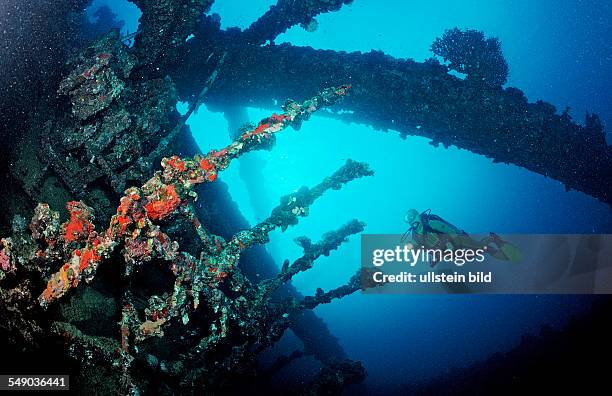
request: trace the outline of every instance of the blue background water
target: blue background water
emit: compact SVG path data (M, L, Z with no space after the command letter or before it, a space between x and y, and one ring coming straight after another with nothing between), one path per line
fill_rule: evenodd
M306 235L314 239L354 217L366 222L368 233L402 233L406 226L402 219L406 210L413 207L422 210L429 208L469 232L528 233L612 233L612 212L609 207L579 192L569 192L558 182L510 165L498 164L465 150L433 148L425 138L413 137L402 140L394 132L382 133L362 125L350 124L315 116L298 131L279 134L276 147L270 152L253 153L262 164L264 176L259 186L266 199L264 207L253 207L236 162L221 177L251 223L264 219L279 197L304 185L313 185L339 167L348 158L368 162L377 174L373 177L352 182L342 190L330 192L312 206L310 216L284 233L273 233L269 249L280 265L285 258L299 258L301 249L291 241L297 236ZM612 125L612 101L608 98L612 88L611 3L607 1L552 0L476 1L393 1L359 0L337 12L318 17L319 28L311 34L296 26L275 40L319 48L352 51L382 50L392 56L422 60L430 57L429 46L447 27L476 28L500 39L511 70L508 85L520 87L531 101L544 98L561 110L568 104L575 119L582 121L586 110L598 112L607 125ZM573 314L582 312L590 303L590 297L562 296L441 296L363 295L359 293L316 309L351 357L363 361L369 373L368 383L375 386L426 380L445 371L511 348L525 334L537 331L542 324L562 325ZM317 287L330 288L340 285L355 272L359 264L359 237L354 237L337 252L318 261L314 269L296 277L294 283L304 294L312 294ZM228 125L222 114L210 112L203 107L188 121L203 152L229 143ZM218 0L211 11L220 14L223 27L246 27L270 7L272 0ZM127 22L123 30L135 32L139 10L122 1L109 1L109 5ZM270 110L248 109L250 119L256 121L269 114ZM94 7L105 2L96 0Z

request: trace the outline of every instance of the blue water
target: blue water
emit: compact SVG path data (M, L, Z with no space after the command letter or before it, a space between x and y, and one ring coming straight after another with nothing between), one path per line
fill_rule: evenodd
M252 153L262 165L264 177L257 182L266 198L264 207L253 207L236 163L220 176L247 218L254 223L265 218L281 196L304 185L313 185L342 165L346 157L370 163L376 176L352 182L340 191L330 191L311 207L311 215L284 233L274 233L268 248L280 265L285 258L294 259L300 256L300 248L291 241L297 236L306 235L314 239L354 217L366 222L368 233L400 233L404 231L403 215L408 208L430 209L467 231L509 233L612 233L612 212L609 207L580 192L569 192L558 182L510 165L496 164L485 158L457 148L433 148L425 138L413 137L402 140L393 132L383 133L361 125L350 124L315 116L298 131L282 132L273 151ZM296 26L275 41L328 49L354 51L382 50L391 55L423 60L431 56L429 46L447 27L477 28L500 38L511 70L508 85L520 87L531 100L545 99L561 110L568 104L575 119L582 121L586 110L598 112L607 125L612 125L612 101L608 98L612 88L611 3L607 1L525 1L392 1L360 0L338 12L318 17L319 29L311 34ZM571 315L581 313L590 303L590 297L564 296L425 296L357 294L316 309L351 357L363 361L369 373L368 384L376 387L423 381L457 366L465 365L516 345L524 334L535 332L545 323L561 327ZM332 288L344 283L359 267L359 237L354 237L338 251L318 261L314 269L295 277L294 285L304 294L312 294L317 287ZM203 152L229 143L227 124L222 114L210 112L204 106L188 121ZM221 14L222 26L246 27L266 10L273 1L218 0L211 11ZM125 30L136 31L137 10L124 7L120 1L108 3L126 20ZM249 117L254 122L269 114L270 110L248 109Z

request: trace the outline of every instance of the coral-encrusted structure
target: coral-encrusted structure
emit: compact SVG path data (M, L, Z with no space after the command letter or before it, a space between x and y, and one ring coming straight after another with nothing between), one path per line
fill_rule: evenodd
M176 112L176 95L171 81L165 78L134 79L134 69L138 64L137 59L120 40L119 31L112 31L81 51L69 61L70 72L61 80L57 92L66 107L66 112L45 121L41 138L43 142L37 154L67 188L71 199L86 200L99 217L108 217L112 215L116 194L122 194L127 185L145 181L149 177L153 160L157 161L166 153L156 149L167 132L173 129L179 118ZM44 181L46 176L45 170L31 165L27 156L21 155L10 170L17 177L25 179L24 190L34 201L52 201Z
M246 29L243 34L249 44L261 44L267 41L272 41L279 35L298 23L306 29L313 24L316 24L315 17L320 14L339 10L343 5L352 3L353 0L305 0L301 1L289 0L279 0L276 4L272 5L268 11Z
M420 63L410 59L395 58L376 50L367 53L320 50L286 44L250 45L255 41L249 31L222 30L217 20L209 16L182 49L180 59L169 72L175 83L179 97L188 98L204 84L211 68L204 60L218 48L228 49L226 65L207 95L207 105L223 109L232 106L249 106L267 108L288 95L304 95L325 86L327 81L350 81L354 87L353 94L329 115L344 120L366 124L383 131L398 131L400 136L417 135L431 139L431 145L455 146L490 158L496 162L510 163L560 181L568 188L584 192L608 204L612 203L612 183L601 182L612 179L612 148L606 141L602 126L589 128L557 113L554 105L541 101L530 103L522 91L513 87L501 88L507 72L496 39L484 38L481 32L470 31L468 38L479 44L479 49L470 54L464 39L451 44L448 40L438 41L446 44L442 55L453 55L453 60L467 62L471 67L462 69L472 78L461 79L449 73L449 68L433 58ZM451 62L450 68L459 68L457 62ZM460 31L459 36L465 39L465 32ZM486 63L475 67L481 61Z
M71 219L62 226L64 243L80 241L87 242L83 248L73 250L69 261L51 279L46 290L41 296L41 303L45 305L65 294L69 289L78 285L81 278L95 270L101 258L109 256L119 241L126 238L126 264L138 264L156 255L171 260L176 258L176 249L154 223L180 212L186 213L194 223L196 230L205 244L219 243L219 239L211 238L197 221L191 209L185 207L195 185L216 180L218 172L226 168L231 160L252 149L269 144L274 134L289 125L299 123L321 107L332 104L346 93L350 86L342 86L335 89L324 90L321 94L302 104L288 102L285 106L285 113L280 115L275 114L261 121L256 128L241 135L238 140L220 151L213 151L204 157L197 156L193 159L184 160L176 157L162 159L163 171L157 173L140 188L129 188L121 199L117 214L113 216L108 230L102 235L93 234L90 209L81 202L71 202L67 204ZM285 219L276 214L276 221L263 227L265 234L278 226L286 226ZM300 215L310 202L306 201L301 207L293 202L289 205L297 211L292 216ZM238 241L241 250L253 243ZM225 269L213 268L210 272L225 273ZM352 169L353 162L345 166Z
M346 95L350 85L327 89L304 103L289 101L284 105L284 113L271 115L223 149L186 159L175 156L162 159L162 169L141 186L127 189L106 231L98 232L94 228L92 209L78 201L67 202L69 219L59 227L58 216L43 203L37 207L30 226L32 236L29 245L38 247L30 259L40 268L48 268L58 261L63 262L57 271L49 275L46 287L38 298L38 304L45 310L84 282L91 283L106 260L122 280L120 319L116 340L106 340L87 335L70 323L55 320L50 331L64 338L74 352L79 351L114 372L123 392L147 389L150 380L138 376L139 369L134 367L147 349L146 344L152 338L160 338L184 328L183 343L171 360L147 369L163 371L179 384L177 389L217 389L227 386L228 379L254 364L256 356L282 336L294 314L352 293L362 287L357 274L345 285L327 292L319 289L316 295L299 300L292 298L276 301L273 293L299 272L310 269L317 258L334 250L349 236L363 231L364 224L354 220L315 243L304 237L298 241L304 249L304 256L290 266L286 264L275 278L255 284L244 276L238 265L242 253L256 244L265 244L271 231L297 224L298 218L307 215L310 205L328 189L338 189L351 180L372 174L367 165L350 160L337 171L312 188L305 187L284 197L267 219L249 229L238 232L228 240L210 233L199 221L192 206L195 185L216 181L218 173L227 168L232 160L249 151L270 146L278 132L289 126L297 126L320 108L331 105ZM313 389L328 387L336 389L342 384L362 380L365 372L357 362L332 362L313 383ZM169 289L143 296L142 290L130 287L141 275L161 267L170 272L175 281ZM200 251L195 255L183 249L164 229L176 222L179 217L188 221L199 241ZM15 270L16 266L8 239L3 239L0 255L3 270ZM76 312L74 307L63 312ZM47 270L38 270L43 277ZM255 370L250 375L257 378Z

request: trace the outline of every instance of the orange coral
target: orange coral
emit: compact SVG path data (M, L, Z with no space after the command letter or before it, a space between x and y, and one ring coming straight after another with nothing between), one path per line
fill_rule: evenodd
M48 303L64 295L68 290L71 286L71 282L69 274L69 271L71 271L69 264L64 264L59 271L53 274L49 280L46 288L40 296L41 302Z
M41 295L40 298L43 303L48 303L64 295L69 289L77 286L81 277L82 273L91 267L95 268L101 260L101 258L96 249L100 244L100 241L97 239L93 241L93 247L87 247L83 249L75 249L70 262L64 264L59 271L53 274L49 280L46 288Z

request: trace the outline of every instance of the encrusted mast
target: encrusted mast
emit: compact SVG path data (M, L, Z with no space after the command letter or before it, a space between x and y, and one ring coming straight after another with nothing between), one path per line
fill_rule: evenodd
M367 165L350 160L336 172L312 188L303 188L284 197L268 218L250 229L241 231L228 240L212 234L200 224L192 206L197 197L193 190L196 185L215 181L218 173L227 168L232 160L249 151L270 146L278 132L289 126L297 127L315 111L335 103L347 94L349 85L324 90L313 98L302 103L287 101L282 114L274 114L264 119L253 129L242 134L226 148L186 160L175 156L162 159L162 168L142 186L127 189L107 229L99 234L94 229L92 209L79 201L66 204L71 219L59 226L59 216L45 204L38 205L30 225L31 239L20 233L18 247L12 245L12 239L2 239L0 255L3 273L10 274L35 265L41 273L58 262L63 262L58 271L52 274L37 301L45 309L84 281L91 282L103 261L111 261L115 271L121 271L124 284L120 325L120 339L106 345L86 335L69 323L54 322L51 329L77 350L84 350L109 367L117 367L125 390L146 388L141 378L133 377L131 367L140 349L132 346L155 336L162 337L166 328L180 326L188 329L194 314L200 327L203 315L207 326L200 332L192 332L192 340L171 363L170 375L181 381L182 387L205 386L210 390L222 386L230 376L253 364L257 355L280 338L289 325L289 318L295 313L352 293L361 288L360 277L356 274L347 285L300 300L293 298L274 301L274 292L298 273L309 269L320 255L328 255L350 236L363 230L364 224L355 220L324 236L322 241L314 244L304 237L299 240L305 255L290 266L286 263L275 278L255 284L243 276L238 264L242 252L256 244L267 243L270 231L296 224L300 216L306 216L310 205L328 189L338 189L351 180L372 174ZM162 294L151 294L143 307L141 291L132 287L132 278L150 270L151 266L166 267L174 278L173 287ZM179 244L161 229L172 225L179 216L188 220L199 238L201 249L198 256L179 250ZM364 373L359 364L346 361L342 364L331 364L327 370L336 370L335 378L345 377L346 382L363 379ZM117 262L117 250L121 253L123 264ZM210 365L212 359L226 363Z
M305 15L299 6L295 4L292 10L278 16L281 29L263 29L259 20L243 32L235 29L222 30L218 21L212 17L206 18L190 40L180 50L181 57L167 70L176 83L179 97L188 98L194 94L200 80L202 85L209 73L205 63L206 55L221 47L228 50L226 66L207 96L207 103L218 108L240 105L267 108L288 95L302 95L325 86L328 81L350 81L354 88L351 97L329 115L351 122L365 123L383 131L396 130L403 137L416 134L430 139L433 145L456 146L490 158L496 162L511 163L562 182L567 188L582 191L608 204L612 203L612 183L601 182L612 179L612 149L606 141L602 123L595 113L587 115L583 126L572 120L567 111L558 114L554 106L543 101L529 102L522 91L514 87L502 88L508 72L498 41L484 38L483 32L451 30L435 42L432 48L435 54L451 62L448 67L433 58L421 63L408 59L395 58L378 51L365 53L322 50L285 44L275 45L273 39L297 20L294 13ZM448 73L452 69L467 74L467 78L461 79ZM260 32L260 40L253 39L254 32ZM265 40L272 41L269 45L258 45Z
M176 156L162 159L163 171L159 171L140 188L135 187L129 188L121 199L117 214L113 216L108 229L100 235L93 232L91 209L81 202L72 202L67 205L70 215L70 221L62 226L65 245L74 242L85 241L85 246L72 250L70 259L49 281L47 288L40 296L40 301L43 306L62 296L71 288L76 287L83 278L91 280L100 261L110 256L117 245L123 242L127 275L132 272L133 267L158 256L168 260L178 259L177 246L154 224L178 213L184 213L193 224L207 251L228 257L236 256L231 260L217 259L219 267L210 267L208 271L222 280L232 270L241 250L251 246L256 241L263 242L262 237L277 227L286 227L288 219L282 216L287 211L281 210L267 221L255 227L250 233L242 232L226 244L220 238L212 236L202 227L187 201L196 197L193 188L198 184L215 181L219 172L227 168L232 160L249 151L272 143L275 134L290 125L298 125L312 113L322 107L330 105L345 94L351 86L342 86L324 91L319 95L301 104L290 101L285 104L285 113L279 115L275 114L261 121L255 129L244 133L233 143L219 151L212 151L205 156L183 160ZM292 211L289 218L304 214L310 202L295 199L286 205ZM368 173L349 161L345 166L350 177L361 176ZM333 180L345 182L340 174ZM43 210L39 205L38 214Z

